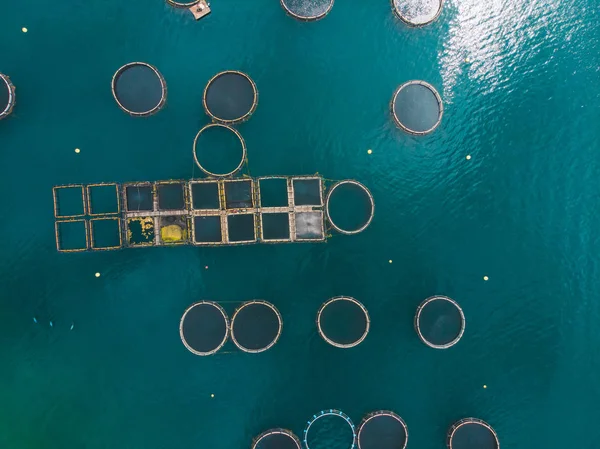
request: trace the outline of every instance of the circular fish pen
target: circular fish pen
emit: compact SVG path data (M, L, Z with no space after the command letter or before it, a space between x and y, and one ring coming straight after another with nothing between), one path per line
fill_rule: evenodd
M358 429L357 440L359 449L402 449L406 448L408 440L408 432L407 425L401 417L392 411L383 410L370 413L363 419Z
M167 4L168 3L172 6L179 8L189 8L193 6L199 2L199 0L195 0L187 2L183 1L181 1L167 0Z
M301 449L301 443L297 436L289 430L277 428L278 429L271 429L264 432L259 435L253 440L252 449Z
M303 442L306 449L354 449L356 446L356 430L351 418L340 410L332 409L320 411L309 419L306 427L303 433Z
M265 351L271 348L279 340L282 330L282 318L279 312L274 305L266 301L258 300L253 300L242 304L235 312L231 321L231 337L233 342L240 350L250 353L257 353Z
M391 102L391 109L392 115L397 126L409 134L418 135L424 135L432 132L438 127L442 119L444 109L442 100L438 92L431 84L418 80L412 80L401 85L395 92Z
M443 0L391 0L393 10L398 17L409 26L418 27L424 26L433 22L438 18L441 13L443 4Z
M328 343L333 346L340 348L351 348L360 344L367 337L370 327L370 318L367 310L360 302L353 298L344 296L340 296L329 299L320 308L317 315L317 326L319 335Z
M427 345L436 349L444 349L452 347L462 338L465 328L466 321L463 311L456 301L445 296L435 296L428 298L419 305L416 312L414 322L415 329L420 339Z
M343 234L350 235L359 233L366 229L370 224L374 215L374 200L370 191L362 184L353 180L345 180L337 182L333 185L327 194L326 199L326 216L333 229Z
M296 19L302 21L313 21L318 20L326 16L331 10L334 4L334 0L280 0L282 6L286 13Z
M223 71L214 76L208 83L204 91L203 98L203 104L206 114L210 116L212 120L222 123L229 124L236 124L247 120L254 112L257 106L258 100L258 91L255 83L247 74L237 71Z
M8 76L0 73L0 120L6 117L11 114L15 104L16 103L15 88Z
M464 418L453 424L448 431L446 444L448 449L499 449L500 445L498 437L494 429L487 423L481 419L473 418Z
M121 67L114 75L112 79L112 93L119 107L131 116L142 117L149 116L157 112L163 108L166 102L167 96L167 87L165 79L155 67L149 64L142 62L132 62Z
M194 160L198 167L207 175L217 177L225 177L233 175L241 169L246 159L247 151L244 139L238 131L227 125L217 123L213 123L205 126L198 132L194 140L193 149L193 154ZM210 152L214 160L208 161L208 155L199 153L203 148ZM233 158L235 164L230 163Z
M202 301L193 304L187 308L182 317L180 323L180 336L183 343L188 350L193 353L200 356L206 356L214 354L222 348L227 340L229 332L229 320L226 313L222 307L215 302L209 301Z

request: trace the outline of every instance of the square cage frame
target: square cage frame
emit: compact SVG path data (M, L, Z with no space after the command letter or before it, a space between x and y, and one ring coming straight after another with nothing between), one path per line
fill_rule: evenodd
M89 228L90 243L89 248L94 251L104 251L121 249L123 248L123 244L122 225L120 217L102 217L100 218L90 218L88 230ZM116 221L117 223L119 239L119 246L101 247L94 247L94 238L93 223L99 221Z
M67 185L53 186L54 217L57 219L61 220L73 218L85 217L88 211L87 210L86 191L83 184L73 184ZM82 210L82 214L68 215L59 215L58 190L65 189L74 189L76 188L81 190Z
M322 242L326 241L327 235L325 231L325 216L323 210L313 210L309 211L299 211L298 213L321 213L321 218L320 222L321 226L321 237L317 239L318 238L299 238L297 235L297 229L296 224L297 212L293 213L293 225L290 221L291 233L293 230L292 237L293 241L298 242Z
M258 220L259 218L259 229L260 241L268 244L275 243L289 243L295 241L295 229L292 229L292 223L296 221L294 219L295 213L292 211L283 212L279 211L269 211L267 207L260 210ZM288 225L289 237L286 239L274 238L276 239L266 238L264 236L264 230L263 217L266 215L271 215L274 214L288 214Z
M264 177L259 177L255 179L256 188L255 186L256 198L255 203L257 208L268 211L274 210L283 212L283 209L290 209L294 207L293 193L291 181L290 180L291 178L287 176L266 176ZM288 199L287 206L263 206L262 203L261 190L260 185L261 181L266 181L268 180L285 180L287 188L287 197Z
M56 247L58 252L70 253L77 252L84 252L90 250L90 245L89 228L88 221L84 219L70 219L66 220L59 220L55 221L55 239ZM84 248L66 249L62 249L60 243L60 225L64 223L80 223L81 221L84 225L85 235L85 239L86 243Z
M154 211L170 212L177 211L186 210L184 211L190 210L191 206L188 185L188 181L184 180L168 180L166 181L158 181L154 182L153 196L153 200ZM167 185L182 185L183 203L183 209L160 209L159 187Z
M132 248L136 248L157 246L157 217L150 215L145 215L142 216L125 217L122 222L123 226L123 230L125 237L124 241L123 246ZM129 225L132 221L136 221L147 218L151 218L153 222L154 232L154 238L150 241L142 243L132 243L130 239L129 232Z
M258 226L258 213L255 211L249 212L245 212L222 214L221 225L222 232L224 239L224 243L228 245L236 245L253 244L258 242L259 231ZM228 221L229 217L242 216L245 215L253 215L253 222L254 238L253 240L231 241L229 237L229 223Z
M191 180L186 184L188 184L188 188L189 210L192 211L192 215L205 215L201 212L216 212L224 210L225 206L224 201L224 192L222 192L222 184L220 180L216 179L203 179L201 180ZM193 185L197 184L216 184L218 193L219 207L216 209L195 209L193 201ZM201 214L197 214L198 211Z
M150 214L158 210L158 199L156 190L155 183L151 182L143 181L145 182L131 182L122 184L122 210L127 213L131 213ZM152 191L152 202L153 206L151 210L131 210L128 208L127 195L127 189L130 187L151 187Z
M220 181L220 195L222 195L221 202L221 206L223 209L228 211L241 209L245 211L257 209L256 186L256 180L252 178L247 177L245 178L224 179ZM250 183L250 196L252 203L251 207L237 208L228 208L227 203L226 185L236 183L242 183L240 182Z
M226 240L228 236L225 231L227 224L227 216L224 214L198 214L190 216L190 226L191 232L189 241L192 245L197 246L221 246L229 244ZM221 240L218 242L196 242L196 234L195 219L198 217L217 217L220 222Z
M177 246L186 245L190 244L192 235L191 232L192 230L190 222L190 217L186 214L187 215L177 214L171 214L167 215L165 214L154 218L155 230L155 241L154 246ZM162 220L169 217L177 217L182 219L185 223L185 229L186 235L184 239L178 242L164 242L160 233L161 230Z
M316 176L292 176L288 179L291 185L291 193L290 204L297 208L318 208L324 206L324 187L323 178ZM294 182L297 181L319 181L319 204L309 205L296 205L295 200L295 195Z
M121 204L122 200L119 189L119 185L116 183L98 183L94 184L89 184L85 186L86 197L87 207L87 214L91 217L98 217L108 215L117 215L121 213ZM109 187L114 185L115 189L115 193L117 204L117 212L93 213L92 202L91 198L92 198L91 190L95 187Z

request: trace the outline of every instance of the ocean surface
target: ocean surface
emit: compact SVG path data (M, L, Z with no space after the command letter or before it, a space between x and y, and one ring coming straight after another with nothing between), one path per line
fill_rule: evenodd
M301 23L286 15L277 0L213 0L211 15L196 23L189 12L174 9L162 1L5 1L0 14L0 71L10 76L18 91L14 115L0 122L0 186L2 210L0 256L0 448L248 449L254 436L271 427L286 427L301 436L308 418L326 407L343 410L357 424L371 410L392 409L408 423L408 448L443 449L448 426L462 417L475 416L492 424L505 448L550 449L595 449L600 443L600 298L600 5L597 0L447 0L438 21L421 29L409 28L393 15L389 1L336 1L330 15L315 23ZM237 127L247 142L251 176L319 173L328 179L356 179L371 189L376 205L372 225L356 236L334 235L327 243L205 248L186 247L138 249L95 253L61 254L55 250L52 186L71 183L149 181L200 176L191 154L196 132L209 121L202 107L202 90L213 75L227 69L244 71L255 81L260 94L258 108L249 121ZM242 354L229 342L218 356L198 357L186 350L179 337L179 321L187 305L203 299L219 301L230 316L241 301L257 298L274 303L284 318L280 342L263 354ZM119 109L111 94L111 78L119 67L135 60L156 65L168 83L168 105L154 117L133 119ZM389 113L390 100L397 86L414 78L433 84L444 100L442 124L429 136L413 137L397 129ZM358 347L344 350L327 345L317 334L315 320L320 304L335 295L351 295L367 307L371 320L370 334ZM442 351L425 347L412 328L417 304L435 293L450 296L462 306L466 317L465 335L455 347ZM342 449L333 435L329 449Z

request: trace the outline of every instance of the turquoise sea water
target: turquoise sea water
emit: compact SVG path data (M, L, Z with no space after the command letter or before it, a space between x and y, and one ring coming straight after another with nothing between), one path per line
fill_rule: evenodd
M596 448L598 444L600 341L598 289L600 137L600 8L597 0L517 1L448 0L438 21L422 29L410 29L392 15L389 2L337 2L325 20L302 24L286 16L276 0L213 0L213 14L199 22L161 2L73 1L58 3L27 0L3 5L0 21L0 68L18 88L14 115L0 122L0 191L2 195L0 294L0 448L248 448L254 436L271 427L287 427L300 436L308 418L323 408L340 408L357 423L372 410L392 409L405 419L409 430L409 448L443 449L448 425L466 415L484 419L497 430L503 448ZM71 183L142 181L199 176L191 155L194 136L208 120L202 109L202 89L213 75L228 68L249 73L260 91L259 106L251 119L238 128L246 140L251 175L320 173L330 179L356 178L372 191L377 209L370 228L355 236L335 236L326 244L273 245L202 249L186 247L59 255L54 248L52 185ZM231 317L239 301L262 298L278 306L284 321L282 338L270 351L255 355L238 353L228 343L223 354L201 359L188 352L179 340L178 323L186 306L201 299L220 300ZM147 119L130 118L118 108L110 92L110 80L118 68L131 60L155 64L169 84L166 109ZM423 79L439 89L446 110L439 128L429 136L414 138L395 128L388 109L393 90L409 79ZM352 295L368 308L372 323L368 338L356 348L343 350L325 345L316 332L315 315L323 301L337 295ZM411 323L418 303L432 294L445 294L459 301L468 321L463 339L452 349L438 352L420 343Z

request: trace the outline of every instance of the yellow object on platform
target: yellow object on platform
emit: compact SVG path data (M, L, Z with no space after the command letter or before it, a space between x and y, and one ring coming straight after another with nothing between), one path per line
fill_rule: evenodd
M185 238L185 233L180 226L176 225L169 225L161 228L160 233L162 241L166 243L171 243L183 241Z

